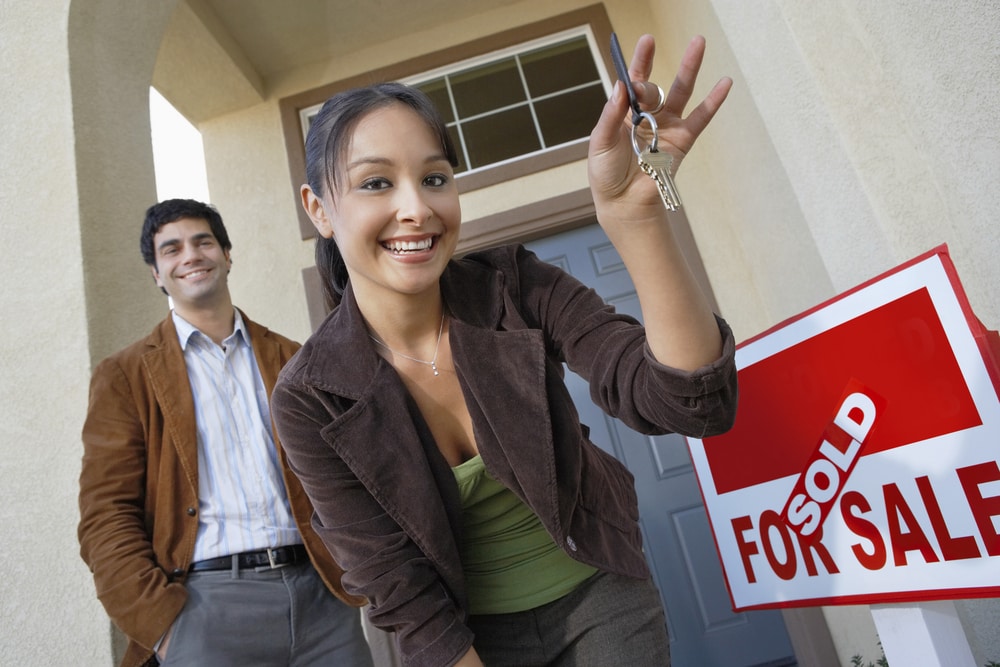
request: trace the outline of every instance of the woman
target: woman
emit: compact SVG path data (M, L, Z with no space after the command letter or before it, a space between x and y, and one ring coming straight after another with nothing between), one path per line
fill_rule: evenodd
M628 95L619 81L591 136L588 166L597 218L625 262L637 291L646 327L606 306L592 290L516 245L452 259L460 228L460 206L452 168L457 162L444 125L424 94L396 83L339 93L325 104L309 131L303 204L320 234L316 258L336 308L284 370L272 399L273 414L288 457L314 504L316 527L344 571L347 591L369 598L372 623L396 633L405 665L661 665L670 663L663 610L643 555L632 477L624 467L589 441L562 380L562 361L589 381L595 402L639 432L708 436L728 429L735 414L736 382L731 331L713 312L691 276L675 240L654 181L639 170L633 149ZM681 118L705 51L702 38L691 41L669 96L648 80L655 44L649 35L639 38L629 75L640 105L657 119L659 147L680 162L725 98L732 83L724 78L686 119ZM637 140L650 141L649 124L642 125Z

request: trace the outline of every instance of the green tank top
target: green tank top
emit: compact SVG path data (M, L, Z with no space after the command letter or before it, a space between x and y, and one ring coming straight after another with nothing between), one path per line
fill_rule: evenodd
M560 598L598 571L594 568L574 560L555 544L535 514L511 491L488 475L479 455L453 468L460 493L463 511L463 538L459 547L469 595L470 614L512 613L532 609Z

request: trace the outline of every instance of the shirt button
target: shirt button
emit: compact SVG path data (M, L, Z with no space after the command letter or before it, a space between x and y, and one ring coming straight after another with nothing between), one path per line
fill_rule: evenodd
M572 537L568 537L567 536L566 541L568 548L572 551L577 551L577 546L575 542Z
M186 513L190 516L195 516L196 514L196 509L192 507L188 507L190 508L187 508Z

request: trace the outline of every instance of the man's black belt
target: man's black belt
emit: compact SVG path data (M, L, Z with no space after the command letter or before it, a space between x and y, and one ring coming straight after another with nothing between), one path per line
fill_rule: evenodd
M198 561L190 565L188 572L194 572L239 569L274 569L308 560L308 554L304 546L299 544L237 554L235 556L235 563L232 555Z

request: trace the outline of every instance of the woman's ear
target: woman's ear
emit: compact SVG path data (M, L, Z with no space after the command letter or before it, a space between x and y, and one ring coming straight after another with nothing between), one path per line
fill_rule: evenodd
M303 207L315 227L321 236L325 238L333 238L333 229L323 202L321 197L316 194L308 184L303 184L300 189L300 193Z

